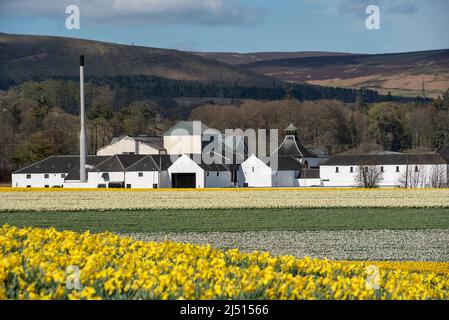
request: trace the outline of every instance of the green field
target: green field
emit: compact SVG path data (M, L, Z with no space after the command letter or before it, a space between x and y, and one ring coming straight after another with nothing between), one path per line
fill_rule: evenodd
M449 208L307 208L285 209L260 209L234 209L192 210L174 209L138 211L132 210L54 212L56 211L40 212L0 212L0 225L7 224L22 227L26 226L43 227L54 227L60 230L90 231L94 232L107 231L123 233L176 232L202 232L225 231L231 232L254 231L293 231L316 230L365 230L388 229L392 230L421 229L449 229Z

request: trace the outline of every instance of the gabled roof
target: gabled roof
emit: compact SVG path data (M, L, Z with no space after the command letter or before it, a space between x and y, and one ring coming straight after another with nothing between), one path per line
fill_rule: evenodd
M45 173L66 173L77 176L79 180L79 155L70 155L68 156L52 156L42 160L38 162L28 166L14 172L14 174L22 174ZM108 158L108 156L88 156L86 160L87 166L95 166Z
M422 154L372 154L350 155L337 155L330 158L330 159L321 165L326 166L334 166L339 165L346 166L355 165L353 166L362 165L403 165L407 164L414 165L437 164L447 164L448 160L445 159L437 153L426 153Z
M159 167L158 166L155 162L152 157L148 155L149 156L146 156L142 159L136 162L125 170L128 172L155 171L159 171Z
M99 172L124 172L129 167L146 157L145 155L115 155L111 156L107 159L95 167L93 170Z
M199 134L201 134L206 130L209 128L200 122L202 121L181 121L163 133L163 136L180 135L193 135L194 133L194 126L200 128L200 130ZM195 132L196 135L199 132Z
M442 157L447 160L449 160L449 145L444 145L446 146L442 146L438 149L437 153Z
M280 156L284 156L305 157L316 157L316 155L312 153L304 147L297 137L298 136L292 135L286 135L283 142L282 142L280 146L275 152L276 153Z
M101 150L106 148L109 146L121 141L121 140L126 139L132 139L136 141L144 143L148 145L157 150L161 150L164 149L163 142L163 137L161 136L142 136L132 137L125 135L120 135L120 136L112 138L110 144L103 147L98 150Z

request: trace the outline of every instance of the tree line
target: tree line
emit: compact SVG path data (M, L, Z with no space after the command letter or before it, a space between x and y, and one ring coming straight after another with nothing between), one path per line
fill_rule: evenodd
M345 97L314 100L313 91L302 91L304 95L298 98L299 94L293 86L283 88L283 94L273 100L241 99L229 99L230 103L218 105L213 98L187 104L178 103L173 97L153 97L145 92L145 87L136 90L142 94L133 96L126 87L115 87L106 83L98 84L89 81L86 86L86 96L89 154L95 154L98 149L109 143L112 137L120 135L158 135L179 120L186 119L202 120L208 126L219 129L234 128L274 128L283 129L292 121L299 129L300 137L304 144L322 147L331 153L346 151L363 152L374 148L397 151L414 150L433 150L449 141L449 91L432 103L423 100L397 101L393 98L374 102L369 102L377 94L364 90L357 90L351 102L345 102ZM0 93L0 128L0 157L9 161L10 165L0 167L14 170L52 155L78 153L79 119L77 115L79 106L79 90L77 81L48 80L43 82L29 82ZM1 177L10 177L9 172Z

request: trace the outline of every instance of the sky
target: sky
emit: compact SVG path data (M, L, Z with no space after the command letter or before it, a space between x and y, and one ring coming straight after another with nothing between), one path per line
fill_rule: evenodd
M449 0L38 0L0 0L0 32L17 34L54 35L163 48L198 51L250 52L272 51L323 51L365 53L379 53L445 49L449 48ZM77 5L80 11L80 29L70 30L66 28L66 8L70 5ZM365 21L370 15L365 12L368 5L376 5L379 9L379 29L367 29Z

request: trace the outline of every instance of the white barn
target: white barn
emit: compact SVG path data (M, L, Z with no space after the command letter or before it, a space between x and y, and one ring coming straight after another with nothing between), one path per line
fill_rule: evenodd
M358 170L362 170L368 168L377 168L381 176L378 187L438 187L447 186L448 178L448 161L436 153L429 153L427 154L374 154L352 155L336 155L320 166L320 174L323 186L330 187L359 187L361 186L356 177Z

